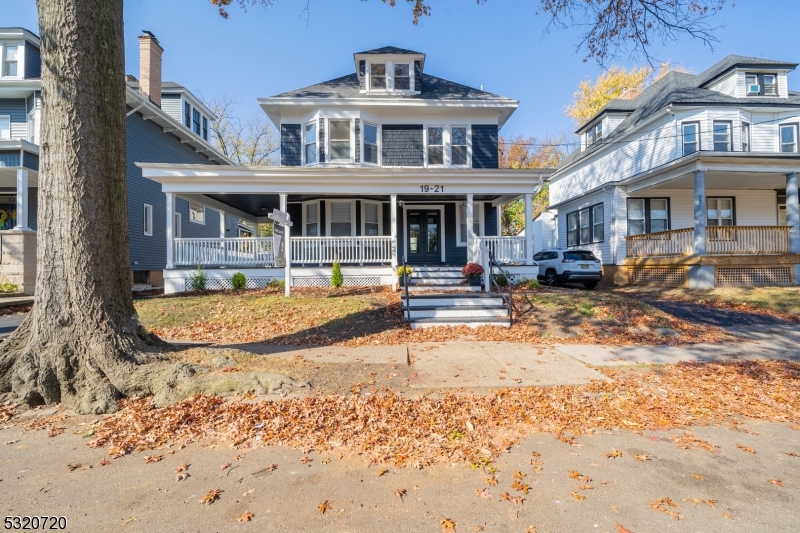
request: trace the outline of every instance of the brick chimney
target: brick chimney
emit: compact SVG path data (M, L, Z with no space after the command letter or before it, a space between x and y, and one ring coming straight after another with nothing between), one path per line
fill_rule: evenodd
M157 39L151 32L144 30L143 35L139 36L140 50L140 91L150 99L157 106L161 107L162 65L162 57L163 49L160 45Z

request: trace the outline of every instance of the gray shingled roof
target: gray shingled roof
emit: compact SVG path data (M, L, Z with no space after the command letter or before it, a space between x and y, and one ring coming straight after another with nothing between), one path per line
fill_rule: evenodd
M378 94L360 93L360 86L357 75L355 73L303 88L279 94L272 98L373 98L380 99L393 98L443 100L503 100L514 101L508 98L426 74L422 74L422 89L420 95Z
M169 92L169 89L186 89L185 87L175 82L171 81L162 81L162 92ZM140 83L137 79L136 81L127 81L128 86L134 89L139 89Z
M764 66L779 67L793 69L797 67L797 63L758 58L749 56L732 55L726 57L697 76L696 86L702 86L734 68L743 67L760 67Z
M413 51L392 46L387 46L379 48L362 52L358 52L353 55L368 55L391 54L418 55L425 55L420 52Z

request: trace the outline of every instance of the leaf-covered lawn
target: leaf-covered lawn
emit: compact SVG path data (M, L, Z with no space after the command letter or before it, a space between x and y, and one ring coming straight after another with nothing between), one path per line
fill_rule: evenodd
M384 289L358 289L338 291L325 289L295 291L291 298L285 298L282 292L271 290L156 298L137 301L137 309L144 325L162 338L204 341L218 343L260 343L294 345L357 345L374 344L393 345L414 342L461 340L505 341L538 343L569 342L615 344L645 344L719 342L726 338L719 328L696 325L673 317L642 302L634 296L608 291L589 291L561 288L515 293L515 322L511 328L487 327L472 329L465 327L445 327L411 330L403 323L400 294ZM655 328L668 328L680 333L681 337L663 337L656 335Z

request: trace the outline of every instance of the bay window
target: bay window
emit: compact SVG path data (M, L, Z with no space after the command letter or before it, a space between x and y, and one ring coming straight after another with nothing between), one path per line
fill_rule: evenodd
M683 143L683 155L688 155L700 150L699 129L699 123L682 123Z
M750 152L750 124L743 122L741 126L741 144L743 152Z
M376 164L378 163L378 130L377 126L366 123L364 125L364 162Z
M732 151L731 122L723 121L713 121L713 133L714 151Z
M350 153L351 135L350 131L351 125L351 120L329 120L330 134L330 147L331 161L350 161Z
M315 121L306 124L304 128L304 152L305 164L312 164L317 162L317 125Z
M319 204L315 202L311 203L305 204L304 236L315 237L319 235L318 228Z
M467 165L467 127L453 127L451 135L451 165L456 166L463 165Z
M780 151L784 153L793 153L798 151L797 136L797 124L788 124L784 125L780 125Z
M443 136L444 128L440 127L428 127L428 165L444 165Z
M330 201L328 205L330 208L330 235L334 237L349 236L354 235L353 231L352 216L352 202L349 201L339 202Z
M363 229L362 234L365 236L378 236L381 234L380 213L380 204L373 202L363 201Z

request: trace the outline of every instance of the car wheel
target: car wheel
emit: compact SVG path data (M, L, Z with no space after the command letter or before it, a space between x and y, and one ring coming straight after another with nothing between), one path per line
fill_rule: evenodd
M598 282L587 282L583 284L585 288L590 290L596 288L596 287L598 284Z
M544 277L544 281L545 285L552 286L558 286L558 281L557 276L555 270L547 270Z

